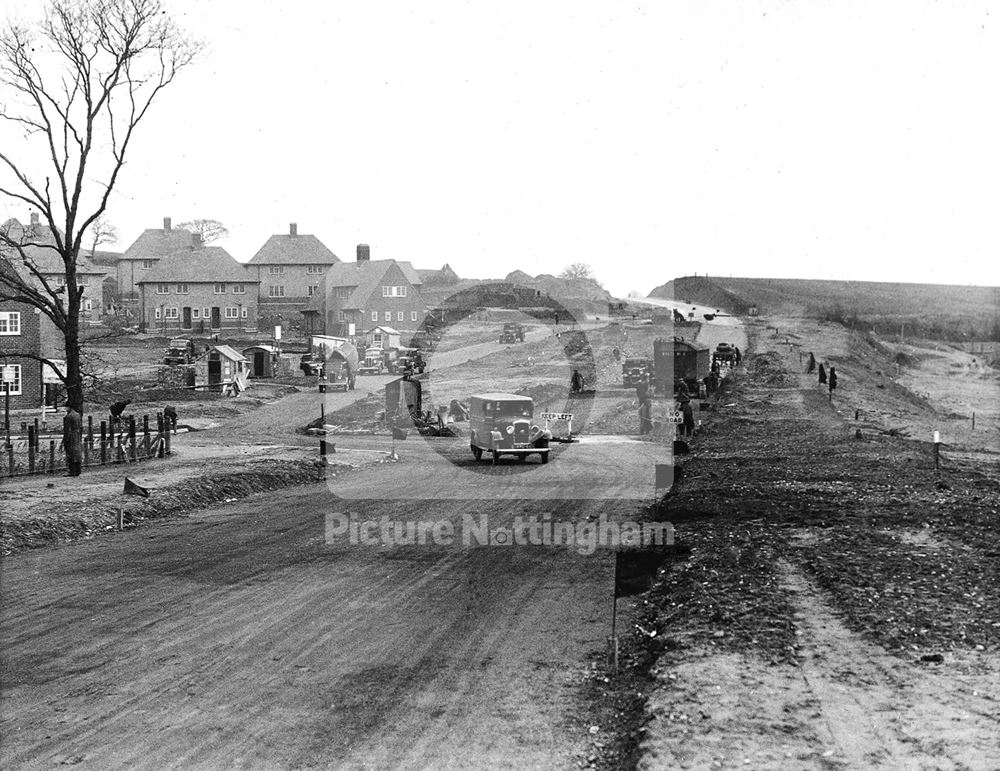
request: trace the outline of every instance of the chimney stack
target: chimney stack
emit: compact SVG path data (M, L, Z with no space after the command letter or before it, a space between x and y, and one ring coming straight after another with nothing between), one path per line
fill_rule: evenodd
M370 261L370 248L368 244L357 244L357 262L363 262Z
M293 237L297 236L297 223L290 223L289 228L289 234Z
M203 245L203 238L201 233L192 233L192 250L202 249Z
M163 230L167 231L171 230L171 217L163 217Z
M39 225L39 214L36 212L31 212L30 217L31 227L36 229Z

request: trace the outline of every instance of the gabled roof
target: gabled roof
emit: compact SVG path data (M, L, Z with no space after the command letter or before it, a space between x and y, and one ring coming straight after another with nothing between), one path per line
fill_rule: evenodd
M381 331L389 335L400 335L401 333L397 330L391 327L385 326L377 326L367 331L370 333Z
M0 254L16 264L22 264L21 251L27 257L38 271L45 275L62 275L66 272L61 256L53 247L56 241L51 228L44 224L36 224L24 225L12 217L0 226L0 232L5 237L0 243ZM82 250L77 261L77 274L82 275L102 276L107 275L108 271L91 263ZM20 249L8 242L19 245Z
M181 250L192 248L196 243L194 233L182 228L158 229L151 228L144 231L128 248L119 259L127 260L155 259L165 257Z
M260 283L243 264L238 262L222 247L203 247L195 250L186 250L161 258L148 274L136 284L162 283Z
M381 283L385 274L393 265L397 265L411 285L419 287L422 283L410 263L388 259L386 260L367 260L358 262L340 263L333 265L328 272L326 284L327 288L348 287L353 289L350 296L341 306L346 309L354 309L363 307L367 300Z
M224 344L222 345L216 345L211 347L206 353L211 353L212 351L216 351L228 358L237 361L247 361L247 358L241 353L229 346Z
M277 234L271 236L256 254L246 263L252 265L268 265L315 264L332 265L340 262L339 258L331 251L314 235L305 235Z

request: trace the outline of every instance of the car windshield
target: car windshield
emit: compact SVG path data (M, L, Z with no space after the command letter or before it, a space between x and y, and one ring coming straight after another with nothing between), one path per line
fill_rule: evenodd
M533 406L531 402L511 401L513 402L487 402L484 406L484 415L491 417L531 417Z

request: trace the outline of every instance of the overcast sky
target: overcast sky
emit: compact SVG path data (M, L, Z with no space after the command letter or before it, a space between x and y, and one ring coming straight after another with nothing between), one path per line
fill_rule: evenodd
M198 217L217 218L232 230L224 245L238 260L248 260L270 235L297 221L301 233L314 233L342 259L353 259L357 242L370 243L373 258L395 257L425 268L449 263L464 277L497 277L516 269L556 273L570 262L587 262L607 288L620 295L690 273L1000 284L1000 34L989 2L648 2L372 2L163 0L180 23L208 44L206 52L164 93L138 137L109 211L126 247L146 227ZM41 12L39 0L8 0L3 4L31 17Z

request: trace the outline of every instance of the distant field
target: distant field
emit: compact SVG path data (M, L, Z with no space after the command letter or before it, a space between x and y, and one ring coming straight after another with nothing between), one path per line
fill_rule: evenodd
M738 313L745 313L749 307L756 306L762 314L797 315L852 324L862 323L876 328L881 332L897 330L905 323L914 334L945 339L996 339L1000 332L1000 287L990 287L797 279L772 279L708 277L699 276L676 279L653 290L649 296L686 300L693 303L723 307Z

